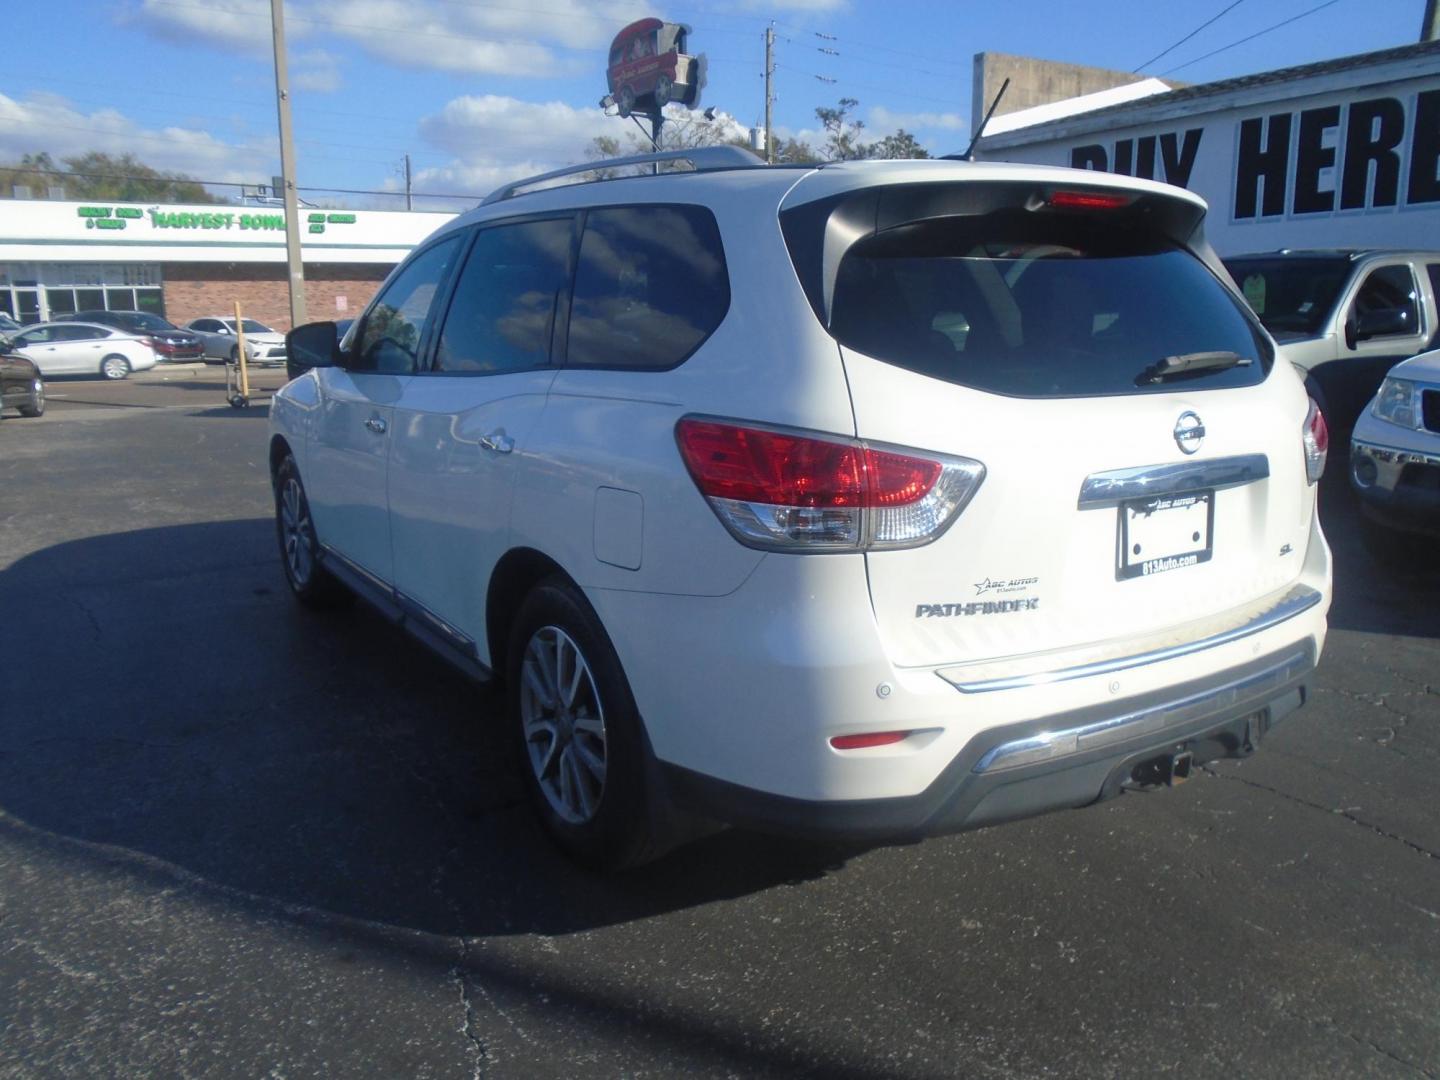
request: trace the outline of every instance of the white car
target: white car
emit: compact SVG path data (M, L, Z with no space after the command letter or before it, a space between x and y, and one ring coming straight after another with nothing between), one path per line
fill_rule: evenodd
M149 338L99 324L76 322L50 322L31 326L10 337L12 350L34 361L43 375L97 374L111 380L123 379L133 371L140 371L155 367L157 359L153 343Z
M355 591L468 672L501 678L531 800L549 832L579 860L609 869L649 858L703 820L882 839L974 827L1185 779L1196 763L1246 753L1305 701L1326 633L1332 565L1315 506L1328 441L1322 418L1203 240L1204 202L1180 188L1103 173L939 160L764 168L741 150L718 148L619 161L689 159L697 169L534 190L511 184L433 235L397 268L341 342L328 322L291 331L292 362L312 366L273 398L270 448L283 567L296 597L319 605Z
M1440 349L1415 356L1395 366L1357 422L1351 444L1351 483L1369 520L1399 532L1440 537Z
M233 317L215 316L195 319L186 325L188 329L198 334L202 340L206 357L232 361L238 360L239 341L236 329L237 323ZM286 359L285 335L254 319L243 319L243 327L248 361L259 363L284 363Z

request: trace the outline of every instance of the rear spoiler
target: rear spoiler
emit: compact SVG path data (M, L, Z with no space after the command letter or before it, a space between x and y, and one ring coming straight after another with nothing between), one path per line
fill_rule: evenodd
M1177 191L1176 195L1065 181L1031 182L969 180L941 183L897 184L839 193L781 211L780 225L797 274L821 324L830 328L834 288L841 260L854 244L899 227L951 217L982 215L1004 209L1108 214L1120 228L1141 225L1194 252L1233 292L1235 288L1218 257L1203 236L1204 205ZM1093 198L1099 208L1071 209ZM1055 195L1070 196L1070 201L1056 200Z

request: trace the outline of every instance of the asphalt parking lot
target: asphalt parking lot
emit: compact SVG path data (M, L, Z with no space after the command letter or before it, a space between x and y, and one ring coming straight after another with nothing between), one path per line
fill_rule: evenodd
M1440 563L1373 559L1361 543L1345 486L1326 478L1321 505L1337 559L1331 634L1312 705L1274 733L1256 758L1214 766L1183 787L985 831L866 851L726 831L617 880L588 877L551 852L532 823L494 718L497 702L364 609L322 617L292 605L273 551L263 406L228 408L218 370L148 374L123 383L53 382L47 416L0 426L0 1076L823 1076L827 1077L1440 1076Z

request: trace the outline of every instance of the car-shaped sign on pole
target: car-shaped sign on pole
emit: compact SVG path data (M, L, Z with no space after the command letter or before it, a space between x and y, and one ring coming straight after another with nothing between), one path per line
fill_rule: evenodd
M686 55L686 43L690 28L683 24L665 22L657 18L646 18L628 25L615 36L610 49L607 76L610 93L621 115L656 113L667 103L674 102L692 107L697 104L704 80L704 58Z

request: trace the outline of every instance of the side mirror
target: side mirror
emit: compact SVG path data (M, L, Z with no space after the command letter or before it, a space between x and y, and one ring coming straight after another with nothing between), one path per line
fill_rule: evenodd
M216 332L222 335L230 335L231 332L228 326L221 324Z
M316 322L297 327L286 334L287 376L292 379L313 368L343 366L339 348L338 328L334 322Z
M1355 320L1355 336L1358 342L1375 337L1402 335L1413 332L1410 323L1408 312L1399 308L1387 308L1360 313Z

